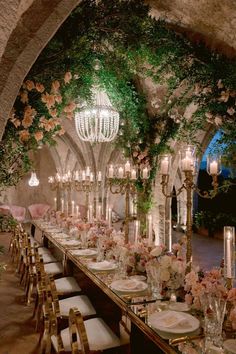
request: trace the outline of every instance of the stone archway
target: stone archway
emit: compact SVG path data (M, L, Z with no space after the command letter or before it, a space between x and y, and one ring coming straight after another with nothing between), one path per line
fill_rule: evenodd
M66 18L71 12L80 2L80 0L49 0L51 1L35 0L21 1L11 0L4 3L0 18L0 23L5 27L1 37L2 50L0 66L0 140L2 136L9 114L24 78L42 50Z

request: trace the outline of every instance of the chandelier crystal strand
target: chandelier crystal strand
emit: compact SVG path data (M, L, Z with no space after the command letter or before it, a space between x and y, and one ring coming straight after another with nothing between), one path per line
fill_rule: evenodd
M113 140L116 136L118 132L119 128L119 113L113 108L109 99L105 92L100 90L95 86L93 89L93 106L87 106L86 102L80 112L75 112L75 124L77 133L80 139L84 141L95 142L109 142Z

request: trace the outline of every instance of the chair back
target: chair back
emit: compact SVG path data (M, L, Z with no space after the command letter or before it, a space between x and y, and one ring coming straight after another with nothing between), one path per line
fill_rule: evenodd
M28 207L29 212L32 219L40 219L44 217L47 212L50 208L50 205L46 204L43 204L39 203L37 204L33 204L29 206Z
M80 312L77 308L71 308L69 314L69 326L70 338L72 354L80 354L78 353L85 354L89 354L90 352L87 335L86 330L84 324L83 318ZM78 343L78 337L79 337L81 348L79 348Z
M10 206L8 205L0 205L0 215L9 216L13 215L12 214L10 208Z
M21 222L25 221L26 212L26 208L21 206L11 205L10 208L11 213L14 218L15 219L19 222Z

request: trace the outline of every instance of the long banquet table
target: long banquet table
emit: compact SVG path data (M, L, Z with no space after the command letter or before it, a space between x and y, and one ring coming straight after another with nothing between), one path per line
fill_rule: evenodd
M32 224L35 228L35 239L45 245L56 248L54 249L61 254L65 270L65 274L70 274L73 267L75 267L87 277L104 294L120 309L121 313L126 315L129 319L131 324L131 354L137 354L142 352L141 348L150 354L155 353L155 354L160 353L170 354L179 353L177 346L171 345L169 340L161 337L148 323L148 313L149 307L155 305L156 300L152 298L149 291L131 296L123 296L111 289L110 285L112 281L116 276L116 271L93 271L88 268L88 263L92 258L80 257L74 254L75 247L67 247L65 243L61 242L62 233L59 239L57 232L55 233L46 227L44 222L38 220L36 221L32 221Z

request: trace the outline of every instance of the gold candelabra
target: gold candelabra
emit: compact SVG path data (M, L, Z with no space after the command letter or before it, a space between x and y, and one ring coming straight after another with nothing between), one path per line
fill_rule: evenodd
M124 165L114 167L113 165L109 165L107 176L107 184L111 193L114 194L118 194L125 195L125 216L124 225L125 243L128 243L129 235L129 222L133 219L130 215L130 196L134 196L136 192L136 188L137 172L136 168L132 167L128 160ZM145 181L148 177L149 172L147 168L144 168L140 177Z
M162 157L160 167L160 172L162 176L162 180L161 182L162 188L162 192L166 198L177 197L184 189L186 192L186 208L187 212L186 223L186 237L187 241L186 250L187 272L191 269L192 255L192 226L193 222L192 213L192 193L195 192L203 198L211 199L215 197L218 191L218 186L217 175L221 172L220 159L218 156L208 156L207 161L207 170L208 174L212 176L212 183L213 189L209 191L201 191L194 182L194 179L196 168L195 148L188 146L181 151L181 168L184 173L185 178L181 187L175 193L168 193L169 179L170 160L170 156L166 155Z
M89 201L89 195L93 190L96 194L101 186L102 182L102 175L100 170L97 174L97 176L91 171L89 165L85 168L87 169L80 172L76 171L74 177L74 184L76 191L83 192L85 193L86 197L86 205L88 209ZM94 209L95 211L96 209L96 204Z
M62 175L61 176L58 172L55 176L51 176L48 178L48 182L50 186L51 190L55 191L56 189L57 195L57 205L59 200L61 202L63 210L64 212L64 201L63 199L63 204L59 195L62 190L66 190L67 192L68 209L67 212L71 214L72 208L72 204L71 197L73 185L73 180L72 175L70 171ZM58 209L58 204L57 207Z

